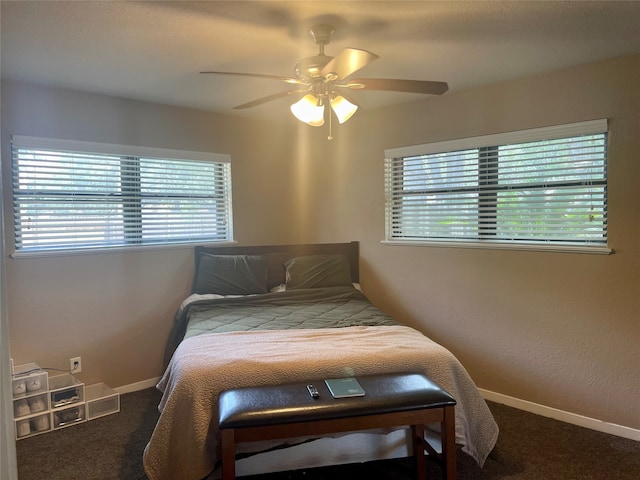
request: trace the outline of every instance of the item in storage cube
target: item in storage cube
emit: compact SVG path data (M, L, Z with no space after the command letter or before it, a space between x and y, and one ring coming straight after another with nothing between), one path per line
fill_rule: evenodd
M53 427L56 429L68 426L85 421L86 420L85 413L85 407L84 403L79 405L68 408L58 410L53 412L54 423Z
M24 379L13 380L13 393L14 397L17 396L24 394L26 391L26 384L24 380Z
M87 419L90 420L114 413L118 413L120 409L119 394L103 383L96 384L85 387L85 397L87 405Z
M16 423L17 435L18 438L24 437L30 434L31 432L31 427L30 422L28 419L24 420L23 420Z
M26 398L25 398L14 401L14 417L19 418L17 417L22 417L30 414L31 410Z
M38 395L31 397L30 396L27 401L30 412L31 414L41 412L47 409L46 400L46 395Z
M78 402L80 399L80 394L78 388L71 388L56 392L51 392L51 400L54 408L62 407L72 403Z
M43 432L50 429L49 413L32 418L31 421L31 428L37 432Z
M42 382L41 378L38 377L40 376L34 376L26 380L26 390L29 392L34 392L38 391L42 389Z

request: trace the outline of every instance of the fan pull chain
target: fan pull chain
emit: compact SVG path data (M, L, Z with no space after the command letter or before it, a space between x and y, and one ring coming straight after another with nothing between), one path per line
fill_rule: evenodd
M328 140L332 140L333 139L332 132L332 113L330 109L329 110L329 134L327 138Z

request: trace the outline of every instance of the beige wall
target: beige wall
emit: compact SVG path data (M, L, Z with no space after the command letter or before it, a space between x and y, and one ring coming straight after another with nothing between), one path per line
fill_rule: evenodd
M83 372L78 376L87 383L103 381L115 388L161 375L163 351L175 310L190 288L193 261L191 248L160 248L136 252L6 259L8 311L11 352L16 363L35 361L42 366L66 369L71 356L82 356ZM290 200L291 154L289 125L262 124L203 112L8 82L2 82L2 150L6 231L11 233L10 135L15 134L224 153L232 157L233 201L236 240L241 244L284 243L295 242L295 209ZM10 233L7 239L7 254L13 250Z
M314 165L313 178L323 178L322 184L309 184L308 200L316 207L308 236L316 241L328 241L336 237L361 240L361 278L365 291L374 302L401 320L416 327L454 351L481 388L628 427L640 428L640 187L640 82L640 55L567 70L435 98L404 106L359 115L346 124L348 135L326 146L325 160ZM381 245L384 234L383 151L387 148L594 119L609 118L609 243L616 253L609 256L557 253L394 246Z
M440 97L374 112L361 111L345 125L336 127L333 142L326 141L327 128L255 123L194 111L13 84L2 86L3 167L6 178L9 133L231 153L233 164L235 227L237 239L243 244L360 240L364 289L376 304L450 348L461 360L481 388L614 423L640 429L638 351L640 340L640 262L639 235L640 123L639 56ZM383 149L391 147L601 118L610 118L609 163L609 237L615 256L419 247L384 246ZM192 258L189 249L167 249L141 252L7 261L11 349L16 359L66 368L70 356L83 355L84 379L119 386L159 375L161 357L174 309L189 288Z

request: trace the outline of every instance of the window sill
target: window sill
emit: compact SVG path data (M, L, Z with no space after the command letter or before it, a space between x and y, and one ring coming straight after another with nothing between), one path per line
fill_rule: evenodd
M397 240L384 240L380 242L384 245L396 246L435 247L454 248L477 249L486 249L528 251L559 253L575 253L584 254L607 255L613 254L614 250L604 246L559 245L544 245L527 243L484 241L419 241Z

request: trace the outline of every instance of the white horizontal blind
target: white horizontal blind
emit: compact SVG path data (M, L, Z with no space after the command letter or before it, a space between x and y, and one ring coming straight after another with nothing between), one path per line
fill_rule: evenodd
M607 244L607 186L606 163L607 143L606 120L538 130L540 139L532 140L531 130L487 138L466 139L437 145L451 149L439 152L430 145L409 147L387 152L385 179L386 185L386 231L388 241L462 241L511 242L555 245L602 246ZM572 132L570 137L558 136L565 131ZM470 148L471 140L482 146ZM580 134L580 125L586 133ZM422 148L427 153L418 154Z
M225 241L232 240L230 163L227 156L113 145L61 141L28 137L14 136L12 140L13 208L15 248L17 252L90 249L138 245Z

